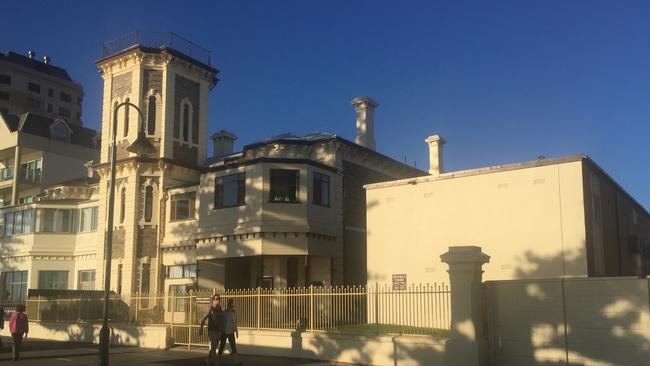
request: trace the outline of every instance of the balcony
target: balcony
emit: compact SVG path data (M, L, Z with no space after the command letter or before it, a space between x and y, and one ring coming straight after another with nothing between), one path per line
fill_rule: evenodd
M149 31L134 31L102 44L102 59L116 54L128 48L136 45L153 48L170 48L186 55L193 59L206 65L211 66L211 53L209 50L199 46L181 36L171 32Z

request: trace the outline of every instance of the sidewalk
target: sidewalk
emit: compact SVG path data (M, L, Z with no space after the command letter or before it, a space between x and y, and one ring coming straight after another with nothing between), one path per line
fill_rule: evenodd
M18 362L11 363L11 344L9 338L3 337L3 347L0 353L0 363L5 364L44 366L71 365L89 365L96 366L98 362L98 350L97 345L84 344L67 342L59 342L28 338L24 340L21 358ZM137 365L160 366L202 366L207 355L207 349L201 349L188 351L180 348L176 348L168 351L144 349L130 347L112 346L110 360L110 365L124 365L133 366ZM277 366L283 365L292 366L331 366L343 364L330 363L311 360L305 360L277 357L250 356L242 355L240 359L244 365ZM227 358L221 365L228 365Z

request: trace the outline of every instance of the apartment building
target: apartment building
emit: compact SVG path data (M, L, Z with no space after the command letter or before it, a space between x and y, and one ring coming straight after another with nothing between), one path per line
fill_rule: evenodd
M74 82L66 70L53 64L50 57L44 56L41 60L37 60L35 51L29 51L26 56L10 51L0 53L0 113L16 115L31 112L55 119L61 117L71 124L82 125L82 103L84 94L82 86Z

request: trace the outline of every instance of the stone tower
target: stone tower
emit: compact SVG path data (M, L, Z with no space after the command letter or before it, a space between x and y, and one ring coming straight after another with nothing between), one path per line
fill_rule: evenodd
M171 186L195 183L199 181L199 167L206 159L208 119L208 94L217 81L217 70L210 66L209 52L173 34L167 34L158 42L151 42L145 33L136 32L127 39L119 39L115 48L115 41L104 44L104 55L96 64L104 82L101 140L101 161L95 168L101 178L98 238L97 289L103 288L104 256L104 241L110 171L110 157L112 134L116 132L116 147L117 151L111 282L111 289L120 293L161 291L162 282L161 258L159 244L163 238L165 219L165 189ZM142 128L147 139L155 148L155 152L146 156L138 156L126 150L135 139ZM115 113L115 108L125 101L139 107L141 114L134 108L124 104ZM112 129L114 115L117 115L117 129Z

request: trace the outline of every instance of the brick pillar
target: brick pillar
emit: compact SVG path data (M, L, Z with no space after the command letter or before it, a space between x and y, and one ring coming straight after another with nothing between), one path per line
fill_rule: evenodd
M487 340L483 325L481 288L482 284L482 265L489 262L489 256L483 253L480 247L472 246L454 246L441 256L441 260L449 265L449 270L451 297L451 333L446 345L446 351L447 365L462 366L482 366L487 364Z

